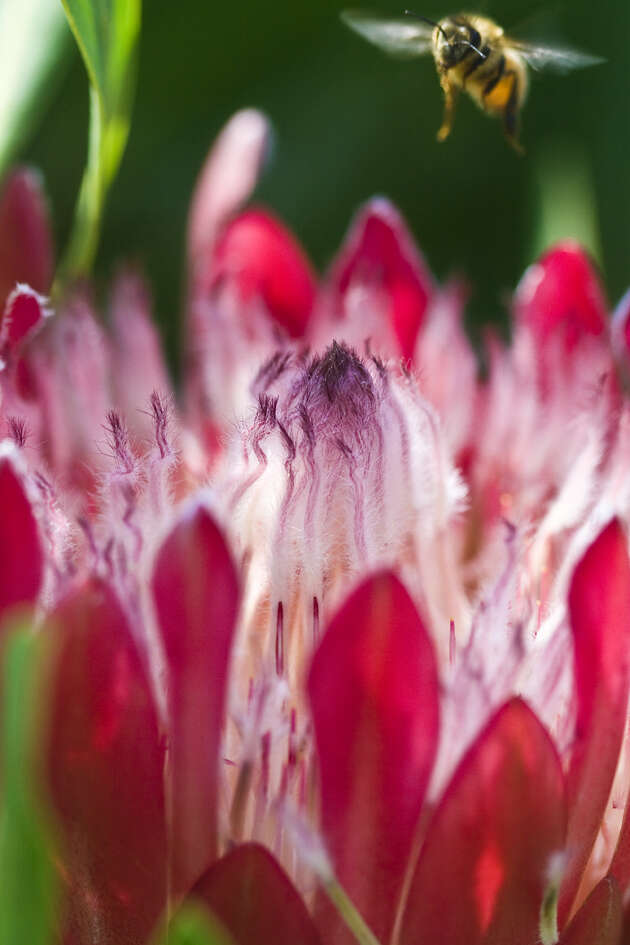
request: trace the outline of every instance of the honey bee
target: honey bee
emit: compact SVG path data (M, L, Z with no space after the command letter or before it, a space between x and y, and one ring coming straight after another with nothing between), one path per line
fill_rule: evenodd
M501 118L507 142L520 153L524 153L518 139L519 116L528 91L528 66L537 69L547 68L562 72L603 62L601 58L573 50L531 44L508 37L497 23L484 16L464 13L446 17L436 22L407 10L404 17L397 19L382 18L363 11L348 10L341 13L342 20L361 36L390 54L406 58L432 53L444 96L444 117L436 138L443 142L451 132L459 91L464 90L486 114Z

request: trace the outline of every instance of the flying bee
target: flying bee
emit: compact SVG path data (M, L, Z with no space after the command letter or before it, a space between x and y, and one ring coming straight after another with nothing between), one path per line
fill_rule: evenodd
M348 10L341 13L343 21L352 29L370 42L393 55L409 58L432 53L444 96L444 117L436 138L443 142L451 132L459 91L464 90L487 115L501 117L506 139L520 154L523 150L518 140L519 113L524 103L528 88L528 66L537 69L547 68L562 72L599 63L602 59L574 50L536 45L509 38L498 24L484 16L464 13L446 17L436 22L406 10L406 17L396 19L382 18L363 11Z

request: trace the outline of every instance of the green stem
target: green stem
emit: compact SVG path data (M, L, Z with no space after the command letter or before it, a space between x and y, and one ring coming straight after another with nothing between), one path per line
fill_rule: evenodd
M539 932L541 945L555 945L558 941L559 937L558 922L558 909L559 881L551 880L545 889L541 906L539 921Z
M64 284L74 281L89 274L98 248L102 212L104 204L105 190L103 167L103 136L104 118L102 101L97 91L92 87L90 91L90 122L88 156L76 206L73 227L66 253L56 277L54 291L55 295Z
M336 878L332 876L324 884L324 889L359 945L381 945L374 935Z

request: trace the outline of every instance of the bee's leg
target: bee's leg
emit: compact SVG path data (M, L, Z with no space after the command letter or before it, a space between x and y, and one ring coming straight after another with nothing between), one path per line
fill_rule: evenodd
M505 136L509 144L521 155L525 153L524 149L518 140L518 123L519 95L518 76L513 71L506 71L505 77L512 77L512 85L511 92L503 113L503 123Z
M450 80L447 72L445 71L440 74L440 82L444 95L444 111L442 124L437 134L437 140L441 142L447 138L452 129L454 118L457 99L458 89Z

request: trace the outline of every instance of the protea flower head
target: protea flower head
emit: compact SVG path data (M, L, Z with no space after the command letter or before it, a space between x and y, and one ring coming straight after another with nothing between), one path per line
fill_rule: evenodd
M298 243L267 209L246 208L266 145L267 125L260 113L244 110L229 122L210 153L193 197L189 223L186 362L182 396L172 391L151 316L149 295L136 272L119 274L104 326L84 284L48 303L52 266L49 232L38 180L20 170L6 180L0 207L0 243L21 248L3 258L0 484L0 605L5 615L27 606L49 650L43 778L60 831L54 864L62 887L59 942L141 943L184 901L205 902L238 945L368 943L466 945L620 945L630 886L630 821L624 816L630 784L626 734L630 672L630 567L628 556L630 413L625 387L628 364L628 300L610 320L599 276L582 248L569 242L553 247L525 273L514 294L512 344L489 338L490 372L483 382L462 322L467 292L458 284L438 285L395 207L380 197L361 208L329 271L319 282Z

